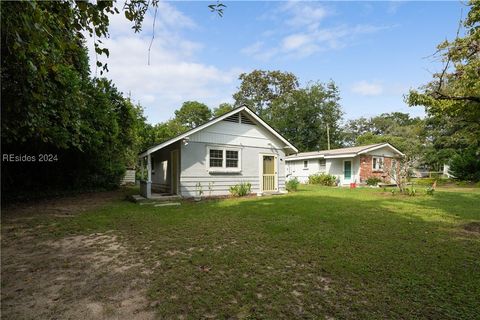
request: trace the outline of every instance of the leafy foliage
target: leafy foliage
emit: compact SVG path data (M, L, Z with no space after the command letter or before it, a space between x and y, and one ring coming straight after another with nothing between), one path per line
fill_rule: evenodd
M328 174L324 173L318 173L316 174L310 175L308 178L308 183L311 184L317 184L325 186L335 186L336 184L337 178L333 175Z
M242 73L239 77L241 84L239 90L233 96L235 102L235 106L239 106L246 105L262 117L269 121L269 109L273 101L280 97L297 89L298 87L298 79L293 73L278 71L273 71L255 70L249 73Z
M84 4L74 5L63 2L2 2L2 71L1 75L2 95L2 152L9 154L24 154L38 157L45 154L54 154L57 160L53 162L4 162L2 166L2 187L5 197L24 192L74 189L111 188L116 186L126 167L134 165L141 140L138 133L144 122L143 111L122 96L111 82L105 79L90 79L86 49L75 25L82 16L79 12ZM108 11L108 2L97 7L87 4L86 11L101 7ZM97 19L103 19L99 13Z
M234 106L228 103L221 103L218 107L213 109L213 117L217 117L229 112L234 109Z
M370 186L377 186L379 182L383 181L382 180L381 178L374 176L370 176L372 177L368 177L366 181L366 184Z
M286 190L290 192L296 192L298 189L299 184L300 184L299 180L295 177L290 179L285 183Z
M231 186L229 190L232 196L239 197L245 196L251 193L251 183L247 182L243 182L239 184L234 185L236 186Z
M193 128L198 126L208 121L212 116L211 110L205 104L195 101L188 101L183 103L182 107L178 110L175 111L176 120L182 125L189 128Z
M398 148L404 153L408 155L417 156L424 151L428 141L424 121L417 117L413 118L406 113L394 112L392 113L384 113L375 117L367 118L363 117L355 120L348 121L344 128L344 140L346 145L364 145L387 142Z
M453 157L450 163L450 171L457 179L469 181L480 181L480 155L475 148L468 148L457 154Z
M459 27L456 38L452 41L446 40L438 45L435 56L440 57L443 62L442 70L434 74L431 82L425 85L418 90L411 90L405 101L411 106L424 106L428 116L427 122L433 127L432 143L433 147L433 153L439 152L439 160L444 161L449 159L455 154L462 154L466 149L474 148L476 153L480 153L480 58L479 54L480 28L480 1L469 1L470 10L466 19L462 24L465 29L462 35Z
M276 99L272 104L270 108L270 124L300 150L307 151L327 149L328 145L327 140L327 126L329 130L331 147L339 147L341 144L341 138L340 123L343 113L339 104L339 94L338 89L332 81L326 84L318 83L311 84L305 88L297 89Z

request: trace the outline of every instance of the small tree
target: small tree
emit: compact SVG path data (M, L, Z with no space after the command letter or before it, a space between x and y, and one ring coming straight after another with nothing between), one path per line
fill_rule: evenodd
M398 158L392 161L389 166L385 165L385 171L388 178L395 183L400 192L402 193L406 192L408 180L411 175L412 170L414 165L418 163L418 157L404 157L402 158Z

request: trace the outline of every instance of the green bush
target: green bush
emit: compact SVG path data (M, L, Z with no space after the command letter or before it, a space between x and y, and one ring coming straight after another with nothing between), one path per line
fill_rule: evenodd
M298 187L300 183L298 179L296 177L292 179L291 179L286 182L286 190L290 192L294 192L298 190Z
M243 182L234 186L230 187L230 190L229 190L232 195L233 196L237 197L241 197L247 195L251 193L251 183L247 182Z
M409 188L408 187L405 191L406 194L413 197L414 196L416 195L416 189L413 187Z
M480 156L475 148L469 148L454 156L451 161L450 166L450 171L456 178L460 180L473 181L480 181Z
M426 194L429 195L433 195L435 190L433 187L428 187L426 190Z
M374 176L370 176L372 177L367 178L366 183L367 185L372 186L377 186L379 182L383 181L382 180L381 178Z
M337 178L333 175L328 174L324 173L318 173L309 176L308 181L309 184L317 184L327 186L332 186L336 185L336 182Z

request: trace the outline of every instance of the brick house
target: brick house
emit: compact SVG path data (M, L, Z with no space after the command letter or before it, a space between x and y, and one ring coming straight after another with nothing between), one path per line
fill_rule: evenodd
M364 184L367 179L374 176L387 183L391 182L390 175L391 169L395 164L398 159L404 157L403 153L388 143L381 143L377 144L310 152L299 153L285 157L287 178L296 177L303 183L308 182L308 176L318 173L328 173L336 176L339 185L348 185L354 182L358 184Z

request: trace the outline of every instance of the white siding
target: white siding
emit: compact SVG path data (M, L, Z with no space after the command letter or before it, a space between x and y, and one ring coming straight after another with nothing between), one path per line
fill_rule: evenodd
M259 154L277 154L278 190L283 191L285 187L285 155L281 141L259 125L251 125L222 121L190 136L188 144L181 144L181 159L180 192L183 197L195 197L197 183L201 183L204 196L229 195L229 187L242 182L251 182L253 193L260 192L259 173ZM207 165L207 147L235 147L240 149L241 157L241 171L233 173L217 173L209 172Z
M282 142L262 126L234 123L225 121L221 121L209 127L190 136L189 137L189 141L221 144L228 145L235 145L252 146L266 148L282 149L285 147Z
M358 156L353 158L326 159L326 163L325 170L322 169L319 164L319 159L308 159L308 168L304 169L304 160L287 161L287 173L289 179L295 177L302 183L308 183L308 176L321 172L325 172L335 176L339 179L341 185L349 184L351 182L355 182L359 183L360 179L360 160ZM348 181L344 179L344 160L352 161L352 178Z
M318 159L310 159L306 160L302 160L288 161L286 165L286 172L289 179L295 177L302 183L308 183L308 178L310 175L322 172L326 172L326 167L321 167ZM308 161L307 167L304 166L304 161Z
M360 160L358 156L353 158L335 159L327 159L327 171L328 173L336 176L339 180L340 185L344 185L348 184L352 182L360 183ZM352 174L350 180L345 180L344 173L344 161L352 161Z

